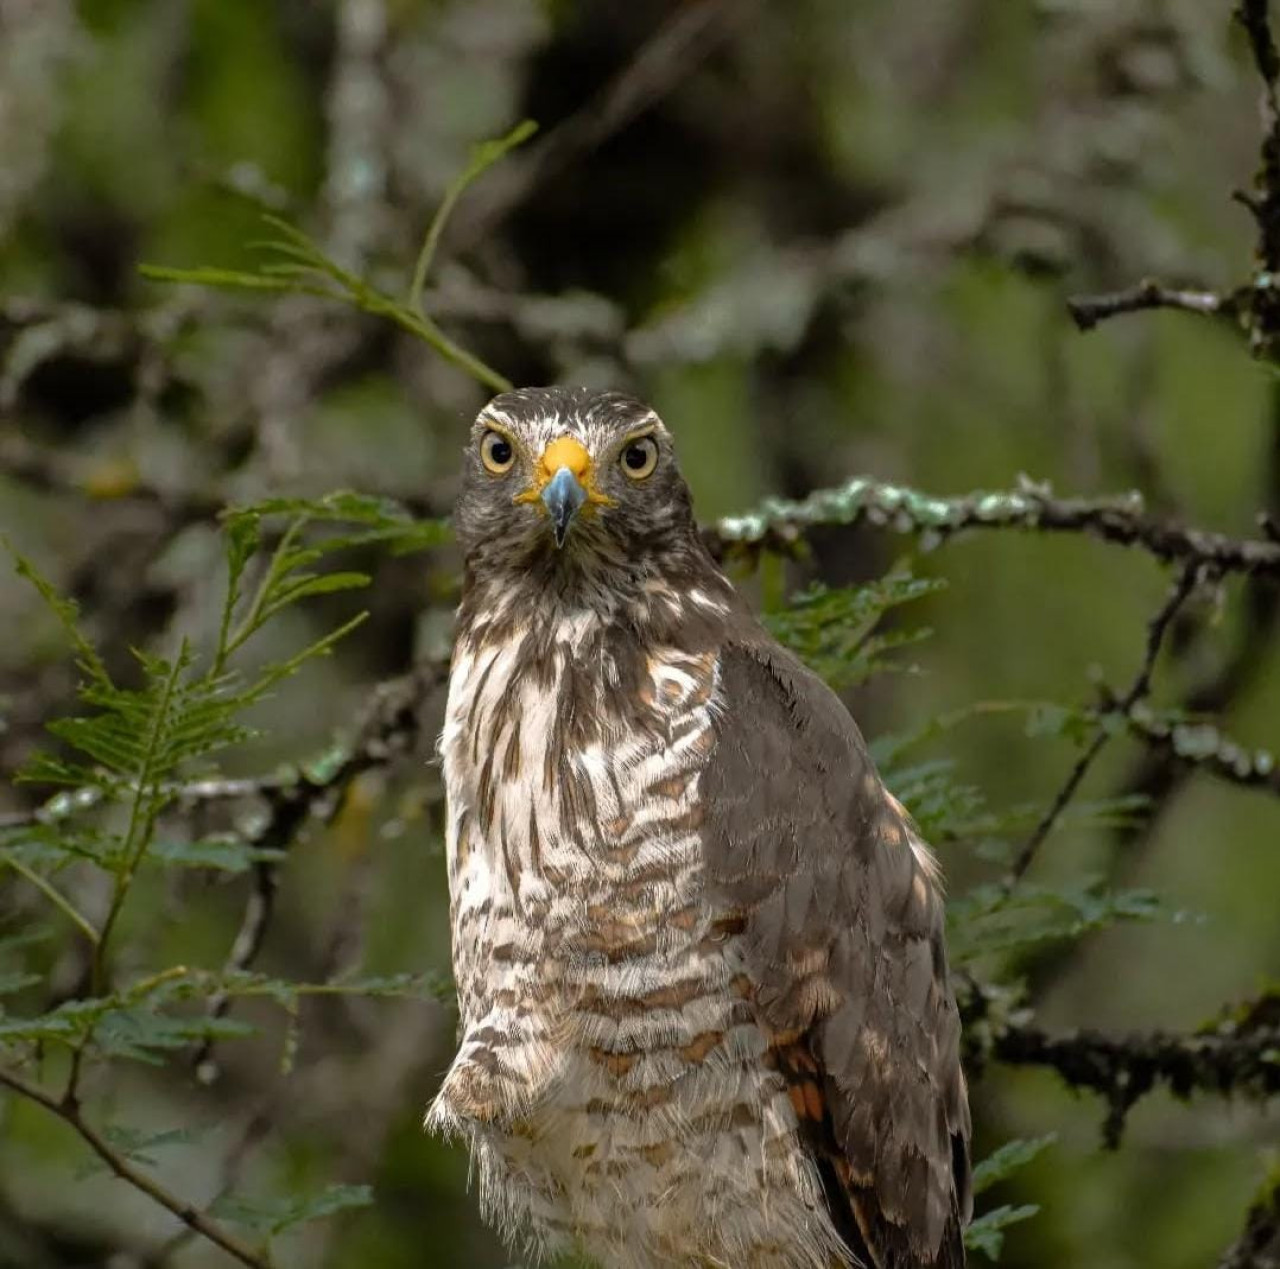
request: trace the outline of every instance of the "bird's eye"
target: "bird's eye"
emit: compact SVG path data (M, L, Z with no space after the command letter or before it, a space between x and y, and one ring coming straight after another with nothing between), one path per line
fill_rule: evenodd
M651 474L656 467L659 454L658 445L652 437L647 436L638 438L628 443L622 451L620 461L623 469L627 476L635 480L643 479Z
M487 431L481 441L480 452L484 465L492 474L502 474L508 471L513 464L515 456L513 445L507 437L496 431Z

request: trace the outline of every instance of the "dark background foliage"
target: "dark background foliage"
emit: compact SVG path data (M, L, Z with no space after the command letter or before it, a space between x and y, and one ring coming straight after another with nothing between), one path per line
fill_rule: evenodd
M107 1171L124 1163L258 1255L269 1232L277 1265L504 1266L512 1260L479 1225L462 1155L422 1136L420 1117L452 1052L447 927L438 776L431 762L459 560L434 521L449 510L467 425L489 390L394 321L318 295L235 293L149 281L138 264L261 271L267 211L308 232L327 258L393 297L405 295L425 228L477 142L532 117L541 131L468 188L444 229L424 298L438 327L511 380L624 386L651 400L671 426L711 540L779 631L841 687L900 793L937 843L947 872L968 1029L978 1158L1020 1140L993 1164L978 1210L1040 1208L1007 1230L1005 1266L1264 1266L1280 1259L1276 1093L1280 1078L1280 784L1265 748L1280 743L1280 416L1272 271L1280 272L1280 145L1266 4L1255 0L834 0L577 3L563 0L0 0L0 529L60 593L74 599L114 691L87 703L94 719L152 710L182 635L209 655L227 583L227 540L244 548L250 590L302 502L222 521L221 509L348 488L397 500L311 503L344 543L314 568L368 573L372 584L312 583L246 646L241 685L367 608L366 622L259 702L204 684L258 732L219 752L216 773L174 761L105 952L97 956L47 889L100 932L124 871L107 848L138 783L97 781L102 804L48 806L49 787L17 782L0 794L0 1169L0 1267L232 1264L200 1228ZM0 578L0 771L14 776L41 744L70 761L77 683L93 679L38 591L10 572ZM762 498L800 499L860 475L876 482L797 509Z

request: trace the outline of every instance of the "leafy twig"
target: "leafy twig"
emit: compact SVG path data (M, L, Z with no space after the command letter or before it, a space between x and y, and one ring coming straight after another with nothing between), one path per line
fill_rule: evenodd
M537 130L537 124L531 120L524 120L503 138L485 142L473 148L468 164L449 186L441 203L431 221L417 258L405 304L411 311L425 315L423 293L443 230L458 200L470 185L511 150L530 138Z
M144 264L139 269L150 280L246 291L304 295L345 302L366 313L389 320L425 342L443 358L495 393L511 390L512 382L446 335L421 308L427 276L448 216L467 187L506 153L532 135L537 125L525 120L504 137L477 145L466 168L450 186L428 229L417 259L405 303L399 302L367 280L339 264L316 242L296 226L270 213L261 217L273 236L258 244L269 258L253 272L212 267L178 268Z
M39 1105L71 1126L85 1142L116 1175L167 1209L189 1228L220 1248L249 1269L270 1269L271 1263L269 1256L252 1248L198 1208L177 1196L132 1164L84 1119L77 1104L56 1098L38 1086L9 1071L0 1069L0 1082L17 1094Z

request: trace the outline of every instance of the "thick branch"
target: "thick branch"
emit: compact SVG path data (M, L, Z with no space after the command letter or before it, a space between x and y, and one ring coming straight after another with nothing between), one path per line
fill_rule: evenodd
M70 1125L115 1174L168 1210L188 1227L251 1269L270 1269L270 1259L264 1254L257 1252L194 1206L170 1192L153 1179L135 1167L83 1118L76 1105L60 1101L41 1088L10 1072L0 1069L0 1082L21 1096L38 1104Z
M1053 1035L1037 1025L1025 1011L1012 1010L1000 991L965 978L960 993L968 1060L976 1070L991 1059L1006 1065L1054 1069L1071 1088L1090 1089L1104 1096L1109 1104L1104 1139L1112 1148L1119 1143L1128 1111L1142 1097L1162 1086L1183 1100L1198 1092L1242 1097L1262 1101L1280 1095L1280 997L1272 992L1228 1013L1193 1034L1174 1034L1158 1031L1111 1037L1091 1030Z

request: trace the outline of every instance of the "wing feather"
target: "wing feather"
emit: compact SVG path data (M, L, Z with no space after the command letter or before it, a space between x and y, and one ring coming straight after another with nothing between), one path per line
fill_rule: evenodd
M791 1087L838 1226L856 1255L881 1269L950 1269L964 1264L961 1230L970 1213L967 1095L959 1056L960 1022L948 976L936 868L902 808L884 789L851 716L825 684L761 632L727 644L721 655L716 745L704 776L706 869L711 899L744 919L743 934L758 1016L777 1041L776 1063Z

